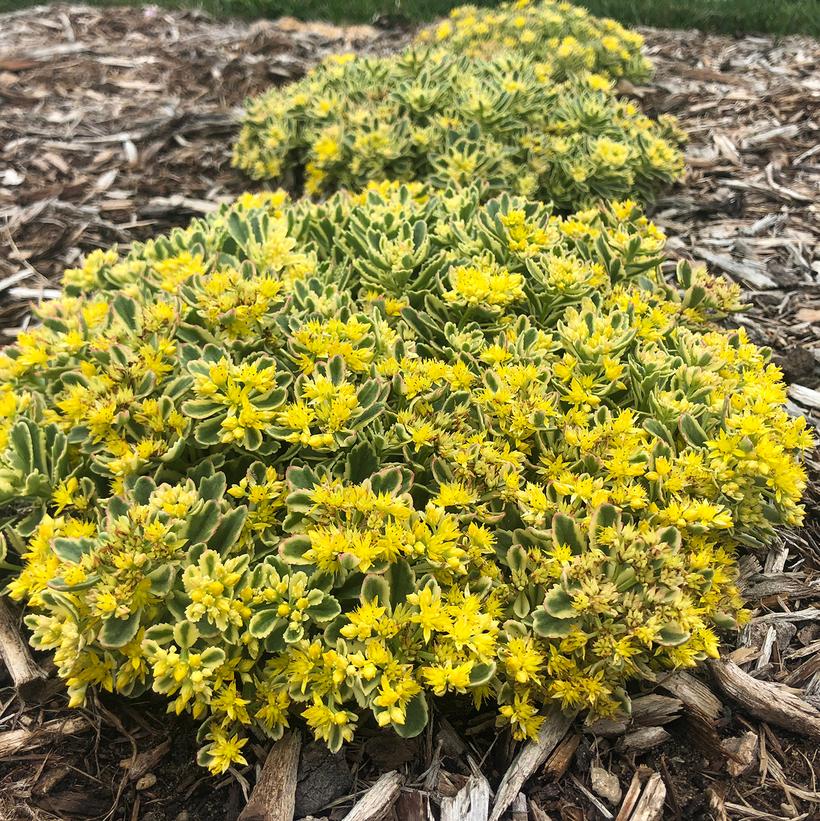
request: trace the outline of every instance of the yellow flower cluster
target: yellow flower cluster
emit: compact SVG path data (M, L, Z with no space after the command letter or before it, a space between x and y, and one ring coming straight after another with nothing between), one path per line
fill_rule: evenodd
M643 40L640 34L626 29L613 20L597 18L580 6L553 0L512 0L485 9L469 5L454 8L447 19L426 28L417 36L416 42L425 45L437 44L449 51L476 57L496 54L501 50L522 52L548 62L551 67L551 74L559 79L584 71L596 72L612 78L623 77L634 82L645 81L651 75L651 65L641 52Z
M439 51L412 51L386 58L330 57L298 83L268 91L249 103L233 155L234 164L256 179L294 180L303 176L306 193L319 196L340 188L361 189L369 182L390 179L424 182L436 188L482 183L485 197L508 191L552 201L565 211L602 199L633 195L645 201L682 174L681 135L670 118L650 119L633 103L613 96L607 77L584 70L559 81L553 79L554 66L547 60L505 50L488 61Z
M26 604L35 647L51 650L75 706L94 688L135 696L150 689L203 722L200 762L216 773L242 761L249 736L278 737L297 716L334 750L351 738L366 716L406 737L423 731L430 699L452 693L498 705L498 720L520 738L533 737L550 702L611 716L626 704L626 682L716 655L719 628L742 619L734 556L737 545L767 541L776 524L801 521L802 451L812 444L803 421L787 416L780 373L741 331L720 330L714 321L739 308L737 288L683 262L672 285L661 274L663 235L629 199L561 217L545 204L506 195L485 203L477 187L443 192L382 182L357 195L337 194L324 203L290 203L282 193L253 196L119 256L115 251L94 254L66 275L64 296L42 308L43 321L0 354L0 497L21 555L8 592Z

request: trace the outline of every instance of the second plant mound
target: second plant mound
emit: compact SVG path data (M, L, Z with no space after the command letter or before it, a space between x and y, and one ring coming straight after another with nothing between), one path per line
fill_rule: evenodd
M234 147L234 163L254 178L278 180L295 191L303 186L309 194L325 194L341 188L359 190L369 182L390 179L423 182L437 188L480 183L484 197L508 191L553 202L561 210L571 210L603 198L632 196L647 201L682 173L682 157L677 147L682 137L671 118L649 119L632 103L613 96L608 78L586 72L563 83L553 82L549 65L521 55L505 55L490 61L420 51L383 59L348 56L329 58L300 82L265 93L249 103L240 135Z
M65 277L65 295L44 309L43 323L2 354L0 493L22 560L10 592L27 604L36 647L51 649L75 705L94 687L135 696L149 687L201 720L202 762L218 773L239 760L249 732L278 737L296 714L335 750L368 718L409 737L424 729L430 697L453 693L493 705L518 738L534 736L550 703L609 716L626 704L625 683L716 654L716 627L734 625L740 612L733 548L769 539L774 523L800 520L801 452L810 442L802 421L788 418L779 373L744 336L709 324L738 306L735 287L681 264L676 285L666 285L660 272L662 236L627 200L560 218L544 205L506 196L481 206L475 189L428 198L423 189L383 186L358 197L338 195L324 204L287 204L282 195L249 196L215 216L134 249L127 257L98 251Z

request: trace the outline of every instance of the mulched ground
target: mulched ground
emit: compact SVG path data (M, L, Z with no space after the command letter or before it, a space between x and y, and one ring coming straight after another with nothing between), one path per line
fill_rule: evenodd
M242 99L268 86L295 78L326 52L350 49L386 51L406 40L406 30L318 25L214 22L202 13L131 9L104 10L65 6L0 15L0 331L10 338L31 320L30 300L49 296L61 271L92 248L131 242L184 223L249 185L228 164ZM820 45L809 38L732 38L644 29L658 74L647 87L622 86L649 111L675 113L690 136L687 180L656 204L653 217L670 233L669 253L700 259L746 286L752 308L741 320L759 343L771 346L786 375L794 408L820 423L820 224L817 200L820 178ZM784 730L724 693L715 670L698 671L701 687L679 676L640 694L631 723L573 729L526 787L532 820L634 819L590 775L596 766L614 775L623 793L634 778L657 772L666 790L664 819L819 819L817 741ZM190 722L166 716L159 699L130 703L108 697L85 713L67 712L58 682L50 681L50 694L26 705L18 701L0 672L0 819L117 819L121 821L235 821L257 776L253 765L215 780L191 763L195 746ZM353 799L383 771L399 769L406 787L390 818L421 820L426 794L435 801L461 788L475 765L497 786L516 750L506 735L493 732L491 713L464 715L444 704L421 739L403 743L373 729L343 756L330 757L312 743L302 750L296 817L343 818ZM808 521L802 531L785 533L765 555L743 557L745 591L756 616L740 636L727 635L723 653L767 688L774 681L792 687L810 709L820 702L820 454L809 461ZM58 731L64 719L74 720L70 734L36 732L47 722ZM526 821L526 809L510 817Z

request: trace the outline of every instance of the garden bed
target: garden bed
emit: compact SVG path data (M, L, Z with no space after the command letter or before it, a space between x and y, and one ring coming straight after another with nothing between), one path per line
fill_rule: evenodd
M408 36L404 30L275 23L217 23L196 12L58 7L10 14L0 21L0 326L9 339L31 320L30 300L50 297L62 270L92 248L126 244L183 223L250 186L228 163L243 98L296 77L327 52L343 50L389 51ZM795 407L820 422L820 294L820 233L816 197L820 152L817 137L820 114L820 47L809 38L728 38L681 32L643 30L657 72L653 85L621 88L651 112L673 112L690 135L687 179L655 205L654 218L670 235L669 251L704 261L746 287L753 307L742 319L757 342L771 346L786 375ZM740 636L727 636L723 662L698 674L702 687L676 675L639 699L632 723L570 729L527 785L530 818L636 818L590 774L594 765L614 775L625 795L632 781L645 797L656 783L668 818L813 818L820 811L815 716L791 733L771 682L799 688L807 709L820 702L820 480L820 463L813 461L806 527L787 534L765 555L743 558L745 595L756 616ZM0 716L0 818L235 819L257 778L251 766L214 780L193 764L193 724L165 716L163 702L106 698L87 713L65 710L62 686L53 680L23 708L5 688ZM492 713L462 716L444 703L421 738L403 742L371 728L339 758L304 743L295 815L343 818L354 799L385 772L399 771L403 789L390 817L425 820L425 801L455 795L475 769L496 789L516 752L508 736L495 734ZM748 679L732 698L732 661L763 685L762 705L752 707ZM515 821L528 817L519 802L512 809Z

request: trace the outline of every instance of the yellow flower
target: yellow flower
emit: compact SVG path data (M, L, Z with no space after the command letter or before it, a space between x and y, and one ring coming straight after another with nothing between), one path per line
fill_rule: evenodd
M247 761L240 751L248 743L248 738L242 738L237 734L230 736L218 729L213 729L208 736L211 741L207 748L209 761L208 768L212 774L217 775L224 773L234 764L246 765Z

